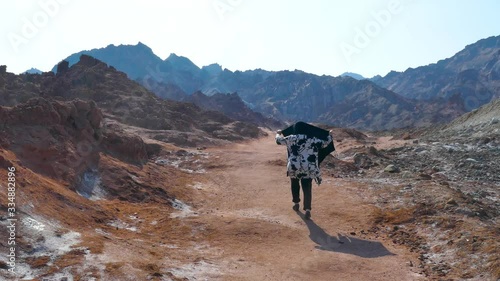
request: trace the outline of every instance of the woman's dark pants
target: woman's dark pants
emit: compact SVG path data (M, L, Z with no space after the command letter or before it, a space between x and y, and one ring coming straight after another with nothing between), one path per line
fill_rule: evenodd
M312 179L301 179L291 178L291 189L293 200L291 200L295 203L299 203L300 201L300 186L301 184L304 195L304 204L303 209L306 210L311 210L312 194ZM300 184L299 186L299 182L300 180Z

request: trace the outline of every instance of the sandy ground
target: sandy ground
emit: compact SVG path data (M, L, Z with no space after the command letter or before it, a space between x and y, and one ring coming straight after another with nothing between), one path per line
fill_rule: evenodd
M152 202L134 203L114 199L91 201L71 191L63 185L21 169L17 178L26 182L27 188L20 195L19 204L25 206L24 201L36 203L35 207L26 207L19 214L19 219L33 219L48 226L42 231L29 226L22 226L19 241L25 243L27 249L38 249L33 253L21 257L17 273L24 280L60 280L65 277L71 280L332 280L424 280L415 254L385 238L387 236L373 230L373 203L376 199L368 191L369 183L352 179L338 179L325 176L321 186L313 185L313 201L312 220L304 221L303 212L292 211L290 184L285 172L286 147L277 145L271 132L268 137L248 142L208 149L199 153L201 162L191 161L197 170L174 171L153 161L143 168L127 166L106 157L100 160L107 162L115 161L120 171L134 176L136 184L146 183L164 188L170 194L177 196L169 202ZM338 146L339 151L354 146L347 141ZM379 139L377 143L390 147L389 139ZM52 202L41 205L35 202ZM140 194L130 193L130 198ZM16 157L6 153L9 159ZM145 191L129 189L138 193Z
M195 200L199 202L199 216L187 219L207 225L206 241L214 251L206 257L217 270L207 276L199 275L197 280L221 279L226 280L423 280L417 269L410 266L410 262L416 265L416 256L368 231L373 224L370 217L371 207L362 190L367 186L347 180L325 177L323 183L319 186L313 183L313 203L312 220L304 220L303 211L295 212L292 207L289 179L285 176L285 167L276 163L286 159L286 147L276 145L274 137L271 133L269 137L241 144L207 150L221 167L208 171L206 182L200 183L200 192Z

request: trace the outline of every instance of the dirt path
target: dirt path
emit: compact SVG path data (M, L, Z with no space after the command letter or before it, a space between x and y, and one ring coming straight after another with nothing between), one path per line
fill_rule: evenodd
M369 231L371 227L369 199L362 190L367 187L360 183L346 179L336 179L325 176L323 184L319 187L313 182L313 200L312 221L303 220L303 211L297 213L292 210L289 180L285 175L284 161L287 147L276 145L272 133L269 137L242 144L207 150L214 157L217 168L210 169L205 180L199 186L200 191L195 199L199 216L185 219L193 223L204 224L204 230L197 239L207 242L212 250L207 250L202 258L197 261L198 268L197 280L377 280L424 280L409 264L410 260L415 264L416 257L403 248L396 247Z

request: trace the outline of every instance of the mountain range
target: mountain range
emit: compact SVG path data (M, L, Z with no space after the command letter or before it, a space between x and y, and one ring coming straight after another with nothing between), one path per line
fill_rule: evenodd
M393 71L389 73L384 77L375 77L370 80L381 86L408 98L412 98L422 100L429 100L437 98L448 98L455 94L459 94L464 101L465 109L469 111L500 97L500 36L480 40L473 44L467 46L461 51L449 58L441 60L436 63L415 68L410 68L403 72L397 72Z
M161 99L136 82L128 79L127 75L90 56L81 55L79 61L70 67L67 61L61 62L57 67L57 74L50 72L39 74L23 74L17 75L6 72L0 73L0 105L12 107L28 102L32 99L40 98L50 100L70 101L76 99L95 102L108 120L114 121L149 132L152 139L170 142L182 145L205 145L216 143L222 140L240 140L257 137L264 134L256 125L235 120L217 111L209 110L204 110L192 103Z
M105 48L79 52L65 59L71 64L77 61L82 54L90 55L127 74L129 78L135 80L162 98L178 100L186 100L193 93L199 91L209 96L219 93L236 93L249 108L266 116L285 121L303 120L309 122L320 122L337 126L347 126L367 130L380 130L413 126L428 126L449 121L498 97L499 93L499 71L500 37L490 37L470 45L452 57L427 66L407 70L403 72L391 72L384 77L377 76L371 79L359 80L363 77L347 73L338 77L324 75L320 76L298 70L292 71L268 71L260 69L233 72L216 64L201 67L197 66L187 58L173 54L164 60L155 55L151 49L142 43L135 45L110 45Z

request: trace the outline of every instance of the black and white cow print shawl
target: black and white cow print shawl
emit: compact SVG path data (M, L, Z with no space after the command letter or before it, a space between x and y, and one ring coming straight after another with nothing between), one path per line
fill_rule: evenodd
M288 151L287 176L294 178L307 178L314 179L319 185L321 182L321 173L319 168L318 155L319 151L332 143L332 139L329 133L325 140L315 137L311 137L304 134L298 134L283 136L276 134L276 143L280 145L286 145Z
M314 137L323 140L327 141L329 136L331 140L331 137L328 131L301 121L299 121L282 130L283 136L287 136L295 134L296 135L301 134L306 135L311 138ZM327 146L320 149L318 155L318 164L320 165L323 160L332 152L335 151L334 144L332 140Z

